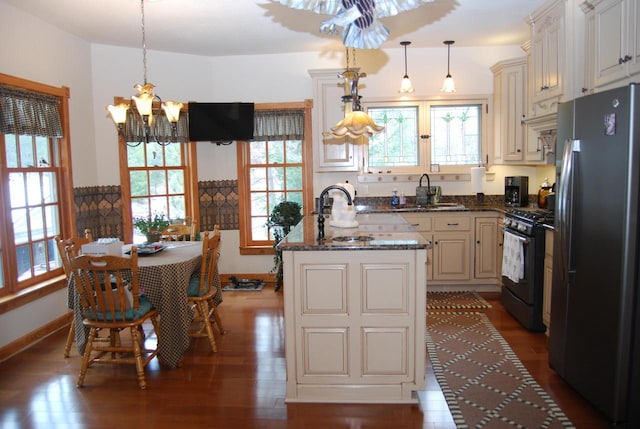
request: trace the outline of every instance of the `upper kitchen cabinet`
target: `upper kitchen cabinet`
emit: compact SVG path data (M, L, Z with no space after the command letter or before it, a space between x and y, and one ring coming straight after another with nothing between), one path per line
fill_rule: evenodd
M359 171L359 148L350 137L338 138L324 137L323 132L329 130L344 118L344 105L341 100L344 95L344 88L338 76L345 69L325 69L321 70L308 70L313 80L314 102L315 107L312 117L314 160L314 171L319 172L354 171Z
M530 15L531 39L529 71L530 93L528 117L539 117L557 112L557 105L563 94L563 88L565 48L565 0L555 0L546 3Z
M631 81L630 78L640 73L640 28L637 21L640 16L640 7L638 7L638 0L591 0L594 7L594 30L595 34L593 40L594 59L595 85L597 91L623 85Z
M495 148L494 155L494 163L523 162L525 153L523 147L525 140L526 126L521 122L526 110L526 81L527 61L526 57L516 59L501 61L490 67L494 77L494 103L493 107Z

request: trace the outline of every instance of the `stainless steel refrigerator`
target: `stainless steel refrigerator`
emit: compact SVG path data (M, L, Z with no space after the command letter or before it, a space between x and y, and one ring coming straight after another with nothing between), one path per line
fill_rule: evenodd
M609 419L622 427L640 427L640 299L638 291L639 245L638 205L640 188L640 92L637 84L582 97L560 105L558 110L556 200L552 294L549 342L549 360L551 367L577 391Z

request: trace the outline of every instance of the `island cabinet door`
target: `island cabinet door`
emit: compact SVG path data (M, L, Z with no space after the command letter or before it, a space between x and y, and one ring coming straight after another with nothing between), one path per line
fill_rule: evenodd
M400 384L413 381L415 377L416 282L416 251L326 251L322 252L295 252L294 274L295 286L288 292L293 294L296 380L298 384L323 385L335 385ZM290 321L286 321L287 330L291 328ZM420 267L424 270L424 259ZM424 305L420 305L423 314Z

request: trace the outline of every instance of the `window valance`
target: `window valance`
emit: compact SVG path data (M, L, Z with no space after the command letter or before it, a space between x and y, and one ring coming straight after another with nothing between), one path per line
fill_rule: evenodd
M22 90L7 86L0 85L0 132L4 134L33 135L56 138L63 137L59 108L59 99L54 96Z
M302 140L304 137L304 110L256 110L254 114L254 140Z

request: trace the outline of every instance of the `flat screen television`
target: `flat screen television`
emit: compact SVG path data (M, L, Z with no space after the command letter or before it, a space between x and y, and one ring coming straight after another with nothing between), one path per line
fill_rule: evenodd
M242 103L238 102L228 103L188 102L189 122L189 141L196 141L227 142L237 140L250 140L253 138L254 126L254 103Z

